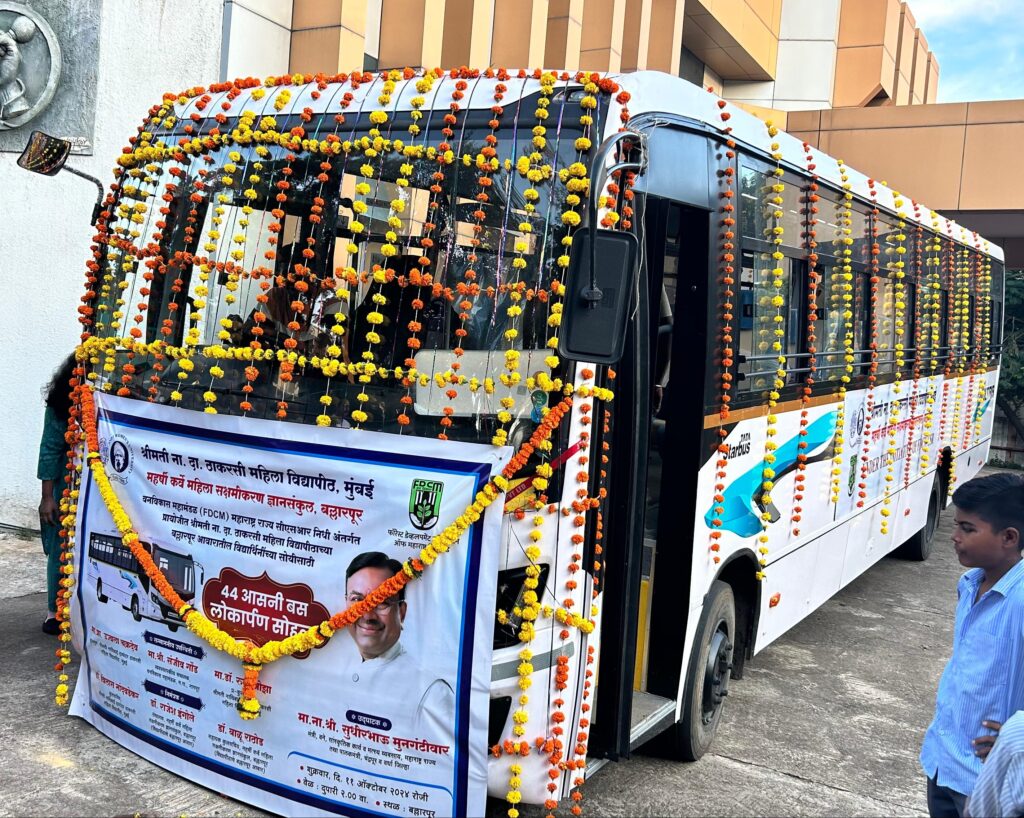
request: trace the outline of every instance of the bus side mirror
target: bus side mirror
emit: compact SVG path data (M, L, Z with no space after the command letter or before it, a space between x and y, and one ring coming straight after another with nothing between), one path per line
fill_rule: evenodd
M559 353L567 359L612 365L619 361L624 349L627 317L633 300L638 252L638 242L635 235L628 231L580 228L573 236L559 336ZM596 245L591 249L592 239Z

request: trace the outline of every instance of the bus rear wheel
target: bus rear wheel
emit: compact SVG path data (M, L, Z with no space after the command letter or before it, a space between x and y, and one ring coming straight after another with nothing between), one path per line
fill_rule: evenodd
M673 728L673 756L679 760L695 761L702 757L710 747L720 720L732 667L736 627L735 597L731 586L724 582L716 580L709 590L698 627L688 669L681 718Z
M97 583L96 592L98 601L101 603L105 603L108 601L108 597L103 593L102 580L98 578Z
M912 561L922 561L927 560L931 552L935 534L938 526L942 505L943 481L936 474L929 497L929 502L926 520L924 526L896 550L895 555L900 558Z
M139 608L139 601L137 596L133 595L130 605L130 609L133 619L137 622L141 621L142 617Z

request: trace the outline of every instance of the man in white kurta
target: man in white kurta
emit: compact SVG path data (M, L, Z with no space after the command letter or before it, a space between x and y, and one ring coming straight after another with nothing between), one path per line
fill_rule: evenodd
M353 695L353 701L376 709L368 715L387 717L393 724L395 731L405 736L450 745L454 742L455 716L454 691L447 681L425 670L403 646L400 637L407 610L404 590L362 617L348 628L355 646L345 672L345 680ZM380 552L367 552L354 558L346 573L346 598L349 604L360 601L382 583L400 571L402 564Z

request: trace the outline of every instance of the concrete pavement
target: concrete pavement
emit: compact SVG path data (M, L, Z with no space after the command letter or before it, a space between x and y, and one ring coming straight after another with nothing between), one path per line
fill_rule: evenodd
M961 571L949 544L953 511L944 513L932 558L924 564L885 559L748 664L745 679L734 684L713 750L697 764L680 764L643 756L604 767L585 787L584 813L592 815L736 815L924 815L924 782L915 758L931 715L939 673L950 652L956 581ZM248 816L262 813L178 778L114 744L80 720L67 718L52 702L55 639L39 631L45 607L44 559L38 543L0 533L0 664L5 682L0 690L0 738L5 762L0 767L0 815L203 815ZM494 803L488 813L504 815L500 804Z

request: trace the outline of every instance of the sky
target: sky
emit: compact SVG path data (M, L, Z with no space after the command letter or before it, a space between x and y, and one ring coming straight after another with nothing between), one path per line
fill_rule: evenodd
M1024 0L909 0L909 6L932 51L938 59L940 71L937 103L981 100L1024 99Z

